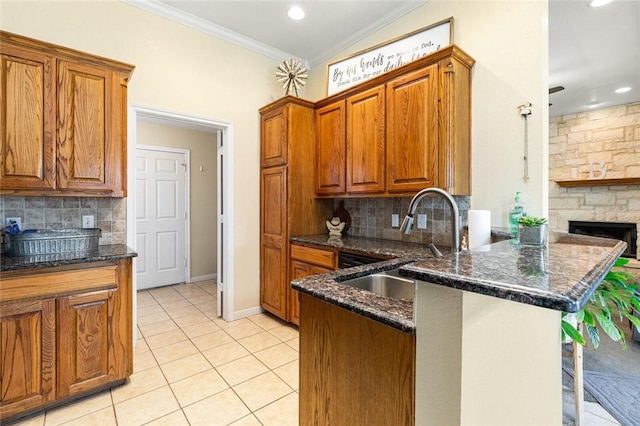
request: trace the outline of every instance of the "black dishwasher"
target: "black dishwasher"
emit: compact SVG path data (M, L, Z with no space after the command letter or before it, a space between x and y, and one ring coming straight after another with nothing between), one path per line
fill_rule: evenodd
M363 255L345 252L340 251L338 254L338 266L340 269L369 264L382 261L385 259L376 258Z

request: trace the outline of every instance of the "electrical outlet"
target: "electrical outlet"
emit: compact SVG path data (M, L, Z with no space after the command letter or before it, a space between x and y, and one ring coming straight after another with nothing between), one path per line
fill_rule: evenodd
M418 214L418 221L417 225L418 229L427 229L427 215L425 214Z
M399 223L399 215L397 214L392 214L391 219L391 226L394 228L396 228L400 226Z
M7 217L5 223L6 226L8 226L12 224L12 223L16 223L20 229L21 230L22 230L21 217Z
M83 215L82 218L82 228L94 228L94 216L92 215Z

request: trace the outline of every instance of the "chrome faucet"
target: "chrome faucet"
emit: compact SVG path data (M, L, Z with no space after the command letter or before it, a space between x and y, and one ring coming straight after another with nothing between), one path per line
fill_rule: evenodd
M425 188L417 193L410 202L409 210L400 228L403 233L409 234L413 228L414 216L417 206L421 200L427 196L441 196L447 203L451 210L452 245L452 249L454 253L459 251L459 230L460 216L458 207L456 201L450 194L443 190L438 188Z

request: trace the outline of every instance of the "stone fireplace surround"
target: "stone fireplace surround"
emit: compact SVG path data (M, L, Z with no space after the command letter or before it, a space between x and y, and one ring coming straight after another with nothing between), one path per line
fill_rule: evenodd
M565 232L569 231L569 221L636 223L636 228L640 230L640 184L564 187L560 187L555 181L577 179L589 179L589 161L602 161L606 168L606 178L640 178L640 102L563 116L551 117L549 127L549 221L551 229ZM640 269L640 262L631 260L629 267ZM640 249L637 249L635 258L639 258Z

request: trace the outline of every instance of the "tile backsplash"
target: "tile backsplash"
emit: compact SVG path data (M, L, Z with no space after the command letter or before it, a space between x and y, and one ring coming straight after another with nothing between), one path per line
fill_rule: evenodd
M362 198L336 199L334 205L337 210L340 201L344 201L344 207L350 215L352 222L346 235L374 238L379 238L415 242L428 244L432 242L438 246L451 246L450 209L443 199L432 197L428 197L423 199L417 208L413 230L410 234L406 235L402 233L398 227L392 227L392 214L398 214L400 225L408 210L411 197L394 197L390 198ZM467 214L470 204L470 196L455 196L461 216L461 227L467 226ZM417 228L417 214L427 214L427 228L423 230Z
M99 245L116 244L126 244L126 198L76 197L44 197L22 196L0 196L0 214L3 228L7 217L20 217L22 224L21 229L55 229L82 228L82 215L94 215L94 227L102 229L102 236L99 241Z

